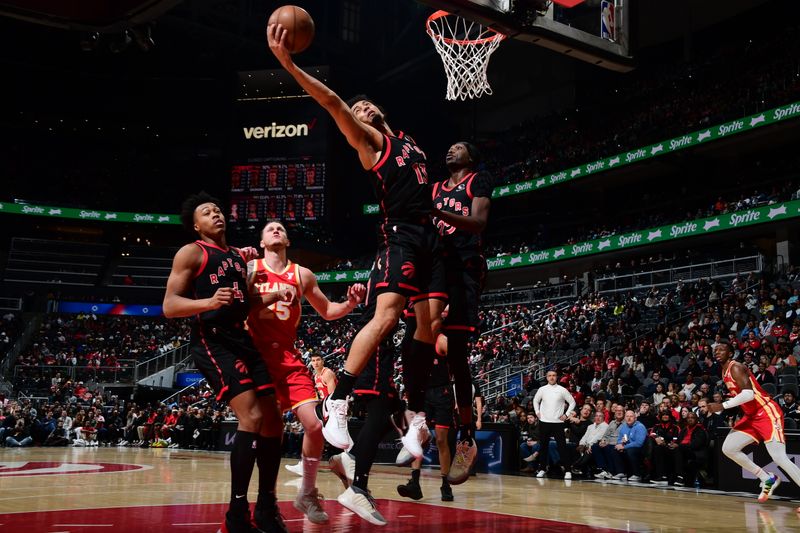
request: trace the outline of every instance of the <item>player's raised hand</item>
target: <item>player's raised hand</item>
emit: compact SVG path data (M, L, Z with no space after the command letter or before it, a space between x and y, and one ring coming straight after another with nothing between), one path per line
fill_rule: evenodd
M234 294L233 293L233 289L229 287L223 287L218 289L215 293L209 300L209 305L211 310L217 309L225 305L230 305L233 301Z
M280 24L271 24L267 26L267 38L270 49L284 68L288 68L294 64L289 51L286 46L287 30Z
M347 295L347 299L348 303L352 308L363 302L364 298L366 294L366 287L362 284L354 284L348 288Z

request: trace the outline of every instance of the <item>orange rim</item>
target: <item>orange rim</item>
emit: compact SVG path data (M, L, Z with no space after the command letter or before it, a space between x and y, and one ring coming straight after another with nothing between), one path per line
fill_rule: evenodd
M489 31L494 32L494 35L478 39L464 39L462 40L445 37L434 32L431 23L439 19L452 15L451 13L443 10L438 10L429 16L426 22L426 31L431 38L450 44L465 45L477 45L489 43L497 40L501 40L505 38L505 35L496 31L489 27L484 27Z

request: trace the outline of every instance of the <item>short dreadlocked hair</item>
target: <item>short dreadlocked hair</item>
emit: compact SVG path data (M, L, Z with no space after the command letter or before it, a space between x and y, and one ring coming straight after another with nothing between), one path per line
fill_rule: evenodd
M183 202L180 216L183 227L190 232L194 233L194 213L198 206L207 203L212 203L221 208L221 204L219 200L213 197L204 191L199 192L190 196Z

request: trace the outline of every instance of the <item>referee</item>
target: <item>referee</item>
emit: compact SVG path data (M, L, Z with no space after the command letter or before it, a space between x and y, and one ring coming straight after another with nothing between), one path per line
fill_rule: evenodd
M539 388L534 398L533 404L536 415L539 419L540 445L540 469L537 474L538 479L545 477L549 462L549 444L551 436L555 439L559 455L559 465L565 472L565 479L571 478L570 472L564 469L562 461L566 459L567 450L565 435L565 421L570 414L574 414L575 402L571 394L563 387L557 384L557 373L552 369L546 373L547 385Z

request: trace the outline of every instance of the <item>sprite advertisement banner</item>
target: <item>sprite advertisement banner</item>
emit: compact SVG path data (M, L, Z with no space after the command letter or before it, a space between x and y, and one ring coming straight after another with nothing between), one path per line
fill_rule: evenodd
M800 217L800 199L782 203L724 214L706 218L656 227L568 245L564 245L543 250L491 258L487 260L489 271L530 266L615 251L683 238L703 235L765 223L775 222ZM316 274L320 283L347 282L362 282L368 279L369 271L324 272Z
M792 119L800 115L800 102L793 103L684 135L639 148L531 180L499 186L493 190L492 198L501 198L526 193L562 183L600 173L604 171L689 148L772 124ZM379 212L377 204L365 204L362 209L365 215L375 214Z
M28 204L0 203L0 213L31 215L49 217L104 221L161 224L180 224L179 216L175 214L157 214L122 212L91 210Z

